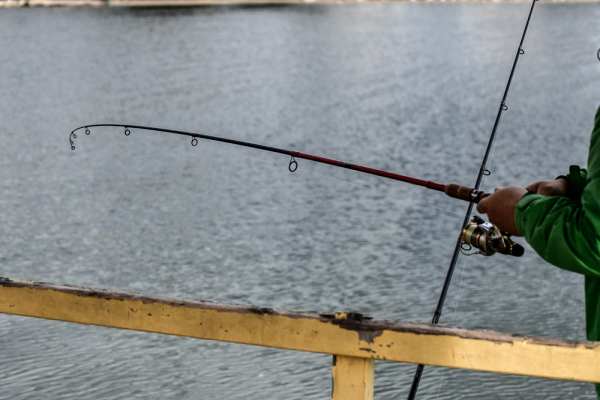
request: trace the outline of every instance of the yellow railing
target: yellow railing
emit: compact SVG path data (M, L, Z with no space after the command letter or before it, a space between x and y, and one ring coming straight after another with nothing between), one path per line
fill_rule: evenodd
M168 298L64 285L0 278L0 312L10 314L197 338L328 354L334 355L332 399L373 399L374 361L379 360L551 378L592 382L600 382L600 343L524 337L491 331L471 330L436 325L371 319L357 313L343 313L329 314Z

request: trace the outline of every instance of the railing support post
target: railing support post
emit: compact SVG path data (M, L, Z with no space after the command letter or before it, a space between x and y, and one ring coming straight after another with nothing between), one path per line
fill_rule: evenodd
M372 400L374 388L374 360L365 358L333 355L333 379L332 400Z

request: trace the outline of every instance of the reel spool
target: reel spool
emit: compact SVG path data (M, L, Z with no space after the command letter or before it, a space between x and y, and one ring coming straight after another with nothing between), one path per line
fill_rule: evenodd
M524 248L517 243L511 240L509 234L500 230L497 226L485 221L478 216L474 216L471 222L463 229L462 240L465 244L469 245L478 249L480 255L489 256L498 253L519 257L524 254Z

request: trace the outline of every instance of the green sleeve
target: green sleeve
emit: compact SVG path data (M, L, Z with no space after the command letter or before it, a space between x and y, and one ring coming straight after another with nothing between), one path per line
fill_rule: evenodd
M567 197L573 200L580 200L587 181L587 168L581 168L576 165L571 165L568 174L560 176L557 178L564 178L569 182L569 187Z
M589 276L600 277L600 117L600 107L595 117L595 125L592 135L587 170L572 167L570 173L566 177L569 181L570 192L569 197L545 196L535 194L524 196L517 205L515 213L515 222L518 230L537 253L545 260L561 268Z

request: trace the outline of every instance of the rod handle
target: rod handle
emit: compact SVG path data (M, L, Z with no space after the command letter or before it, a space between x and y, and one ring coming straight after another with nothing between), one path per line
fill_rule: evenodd
M490 195L482 191L476 191L475 189L468 187L452 183L445 185L444 189L444 193L450 197L456 198L464 201L478 203L482 199Z

